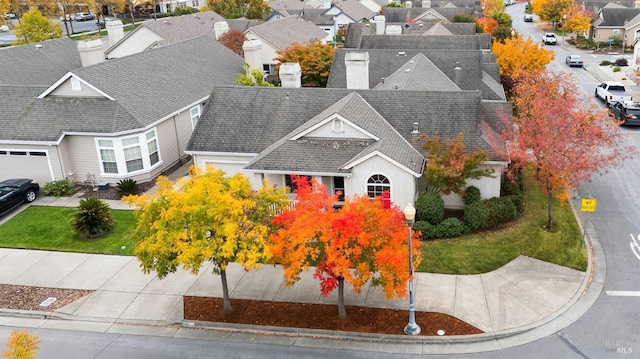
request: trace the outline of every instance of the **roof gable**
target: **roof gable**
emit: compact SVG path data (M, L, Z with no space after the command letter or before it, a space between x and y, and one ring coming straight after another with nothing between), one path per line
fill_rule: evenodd
M375 87L375 89L398 90L420 90L443 91L455 91L461 89L452 81L431 61L421 52L413 57Z
M304 131L293 136L290 140L297 140L305 137L314 138L342 138L355 139L378 140L378 138L372 134L358 126L338 113L335 113L324 120L316 124Z
M326 33L311 22L301 19L296 16L291 16L279 20L267 22L249 29L246 32L247 36L254 35L264 42L271 44L275 49L284 50L295 42L305 44L313 40L323 40L327 37Z

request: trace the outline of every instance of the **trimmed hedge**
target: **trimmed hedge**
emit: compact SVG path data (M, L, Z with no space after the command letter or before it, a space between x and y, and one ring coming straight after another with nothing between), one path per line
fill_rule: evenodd
M420 195L416 203L416 221L426 221L434 225L439 224L443 219L445 211L444 206L444 202L439 193L431 192L427 192Z
M499 225L515 219L517 216L517 211L515 206L510 198L504 197L499 198L497 197L496 197L482 201L485 217L479 229L483 230L495 228Z
M479 230L482 225L485 221L486 216L483 203L479 201L479 202L472 203L465 206L464 211L463 221L464 227L464 233L471 233Z
M465 205L469 205L469 204L477 202L481 200L481 192L477 187L473 186L468 186L465 190L463 195L462 196L463 201Z
M463 233L464 227L463 223L456 218L448 218L437 225L433 225L428 222L424 221L419 221L414 224L414 229L421 231L422 235L422 240L429 240L433 239L454 237L458 236Z

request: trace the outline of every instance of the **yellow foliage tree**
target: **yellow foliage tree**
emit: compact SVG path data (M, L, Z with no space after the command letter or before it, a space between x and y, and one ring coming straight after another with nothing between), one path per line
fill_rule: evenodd
M39 348L40 341L37 335L33 335L27 330L14 329L6 342L8 350L3 353L6 359L35 359Z
M492 45L492 51L496 56L496 60L500 68L500 74L509 78L515 81L523 75L528 73L542 71L554 58L554 51L545 49L540 43L534 43L530 37L526 41L520 36L515 36L511 38L505 39L504 43L496 42Z
M135 213L137 224L132 236L138 243L134 251L145 273L155 271L160 279L176 271L180 266L196 275L206 260L213 264L213 272L221 276L225 314L231 311L226 274L227 265L233 261L241 265L247 270L258 267L270 258L270 253L266 245L271 231L271 217L275 215L274 209L286 207L289 201L284 188L277 189L265 184L258 190L253 190L248 179L240 173L228 178L223 171L210 167L205 171L192 165L189 178L179 179L176 184L162 175L157 181L158 190L153 195L125 196L124 201L137 206Z
M491 14L495 12L504 12L505 8L503 0L484 0L482 4L483 8L483 13L485 16L489 16Z
M586 33L590 29L592 20L592 15L590 11L586 8L584 4L578 4L573 1L570 7L564 10L562 14L564 21L564 28L566 32Z

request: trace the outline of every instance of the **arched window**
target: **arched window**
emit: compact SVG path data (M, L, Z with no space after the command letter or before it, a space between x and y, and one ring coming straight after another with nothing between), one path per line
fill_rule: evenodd
M389 179L382 175L377 174L370 177L367 182L367 193L370 198L375 198L382 195L384 191L389 191L391 190Z

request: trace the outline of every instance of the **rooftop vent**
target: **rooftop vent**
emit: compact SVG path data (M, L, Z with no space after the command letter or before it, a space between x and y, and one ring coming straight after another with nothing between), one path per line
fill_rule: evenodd
M397 90L398 88L398 84L394 84L393 87L394 90Z
M40 44L35 44L34 47L38 49L44 48L44 45Z
M413 124L413 128L411 133L414 134L415 134L419 133L419 124L418 122L414 122Z
M424 24L423 23L419 23L418 26L419 28L420 26L420 28L424 26Z
M399 52L398 51L397 56L406 56L406 52Z

